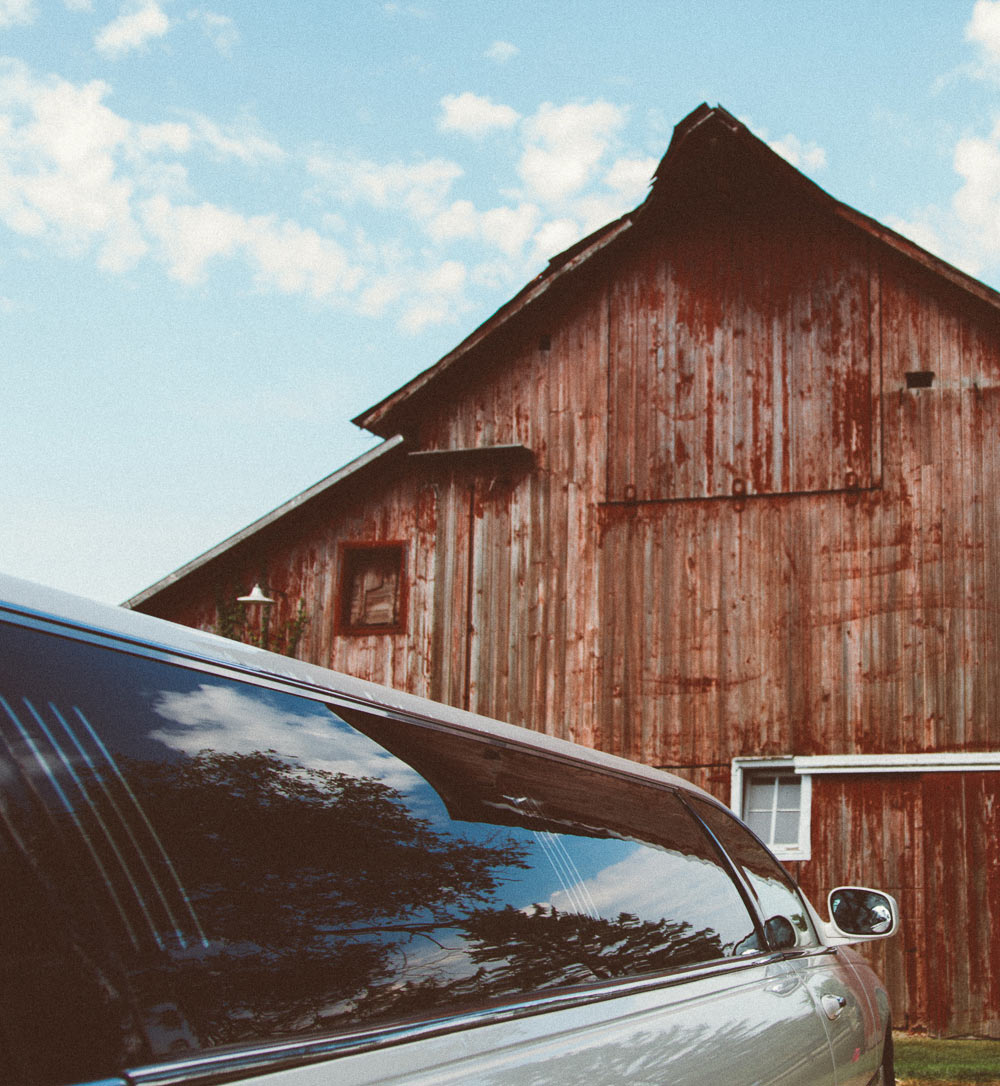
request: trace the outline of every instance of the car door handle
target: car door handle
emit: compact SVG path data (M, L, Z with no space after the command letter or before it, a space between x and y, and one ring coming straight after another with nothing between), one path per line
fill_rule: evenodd
M830 1020L836 1020L841 1014L846 1006L846 1001L845 997L839 995L825 994L821 996L821 1004L825 1013Z

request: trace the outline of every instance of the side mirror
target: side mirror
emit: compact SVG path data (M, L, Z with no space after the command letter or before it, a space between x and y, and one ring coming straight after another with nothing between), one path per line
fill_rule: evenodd
M897 931L899 924L898 905L893 897L880 891L862 887L840 887L831 891L828 898L829 911L834 935L842 938L846 941L858 941L889 937Z
M781 950L795 948L797 941L795 929L791 922L784 915L775 915L767 920L765 924L765 930L769 944L772 949Z

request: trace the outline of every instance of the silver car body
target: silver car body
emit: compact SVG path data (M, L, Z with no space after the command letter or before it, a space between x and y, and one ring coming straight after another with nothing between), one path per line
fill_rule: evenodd
M73 1080L136 1086L243 1081L279 1086L476 1083L485 1086L654 1083L779 1084L866 1086L880 1080L890 1012L886 991L864 960L845 944L864 940L822 919L803 897L798 927L780 947L763 945L767 909L751 917L757 934L743 951L678 967L537 988L468 1007L441 1009L389 1019L234 1044L190 1043L189 1032L164 1011L163 1041L149 1025L146 1057ZM27 735L49 716L64 723L71 710L42 706L40 694L18 701L20 677L2 648L27 636L48 635L61 647L85 646L88 652L161 664L189 675L192 694L222 680L241 688L303 698L343 713L493 743L530 766L538 758L543 778L555 766L599 775L606 798L620 782L662 790L711 818L736 820L714 798L673 775L204 633L0 576L0 679L0 713L5 712L12 752L20 743L34 767L46 769L53 787L87 757L81 745L57 744L62 765ZM736 873L740 865L728 855L727 868L752 912L751 894ZM0 1037L16 1050L20 1026L0 1021ZM884 897L892 921L874 929L881 937L896 930L895 903ZM65 785L61 790L65 808L72 813ZM212 728L201 720L207 744Z

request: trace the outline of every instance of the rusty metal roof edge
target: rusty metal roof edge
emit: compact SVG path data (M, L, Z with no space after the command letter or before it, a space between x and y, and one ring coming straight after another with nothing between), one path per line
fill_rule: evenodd
M187 563L121 604L125 608L134 609L175 583L207 564L315 497L334 488L371 464L402 445L405 439L399 434L383 441L379 446L362 454L334 472L317 482Z
M873 218L832 197L838 215L845 221L868 233L872 237L943 278L959 288L1000 310L1000 292L968 273L963 271Z

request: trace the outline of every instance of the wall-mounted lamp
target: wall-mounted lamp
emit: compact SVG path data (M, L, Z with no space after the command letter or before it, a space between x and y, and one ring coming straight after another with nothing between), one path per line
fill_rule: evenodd
M237 602L245 604L251 604L272 605L275 601L264 594L259 583L255 583L251 591L248 595L242 596L237 598Z
M250 593L237 598L237 602L243 604L248 614L247 635L246 640L253 644L265 649L269 648L269 625L270 609L275 601L263 593L259 583L255 583ZM257 633L252 632L253 626L257 626ZM256 619L249 616L258 615Z

